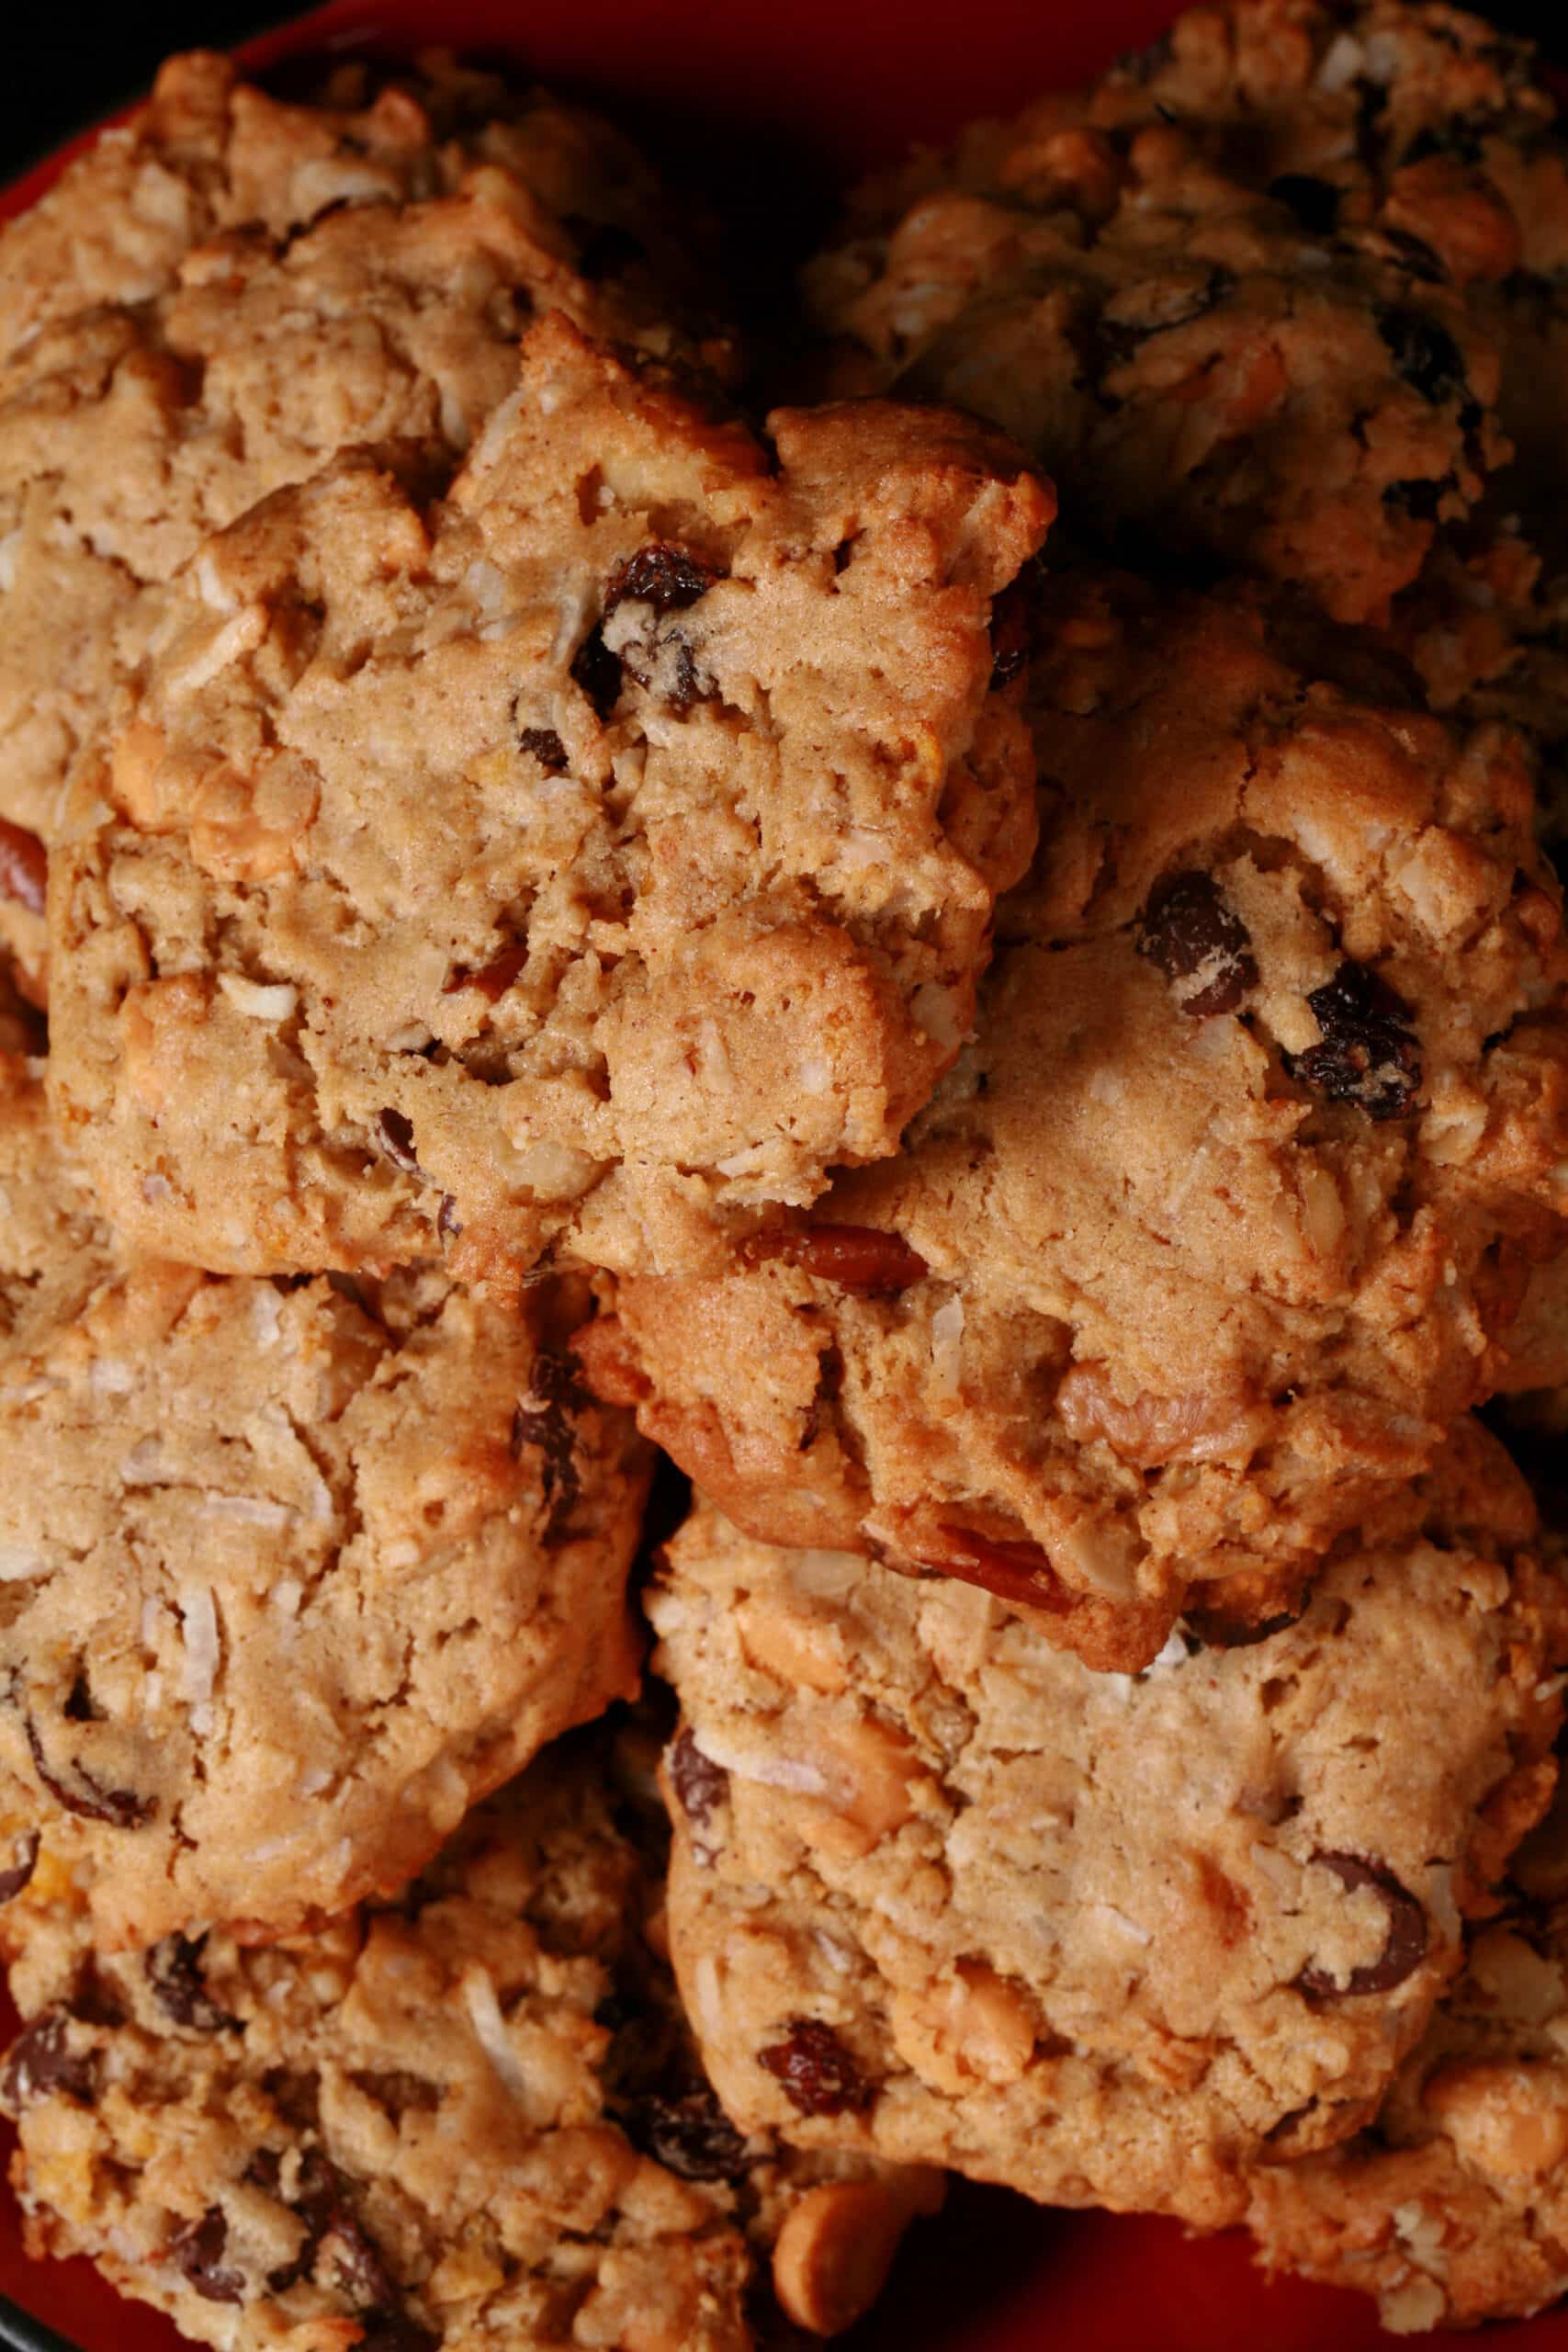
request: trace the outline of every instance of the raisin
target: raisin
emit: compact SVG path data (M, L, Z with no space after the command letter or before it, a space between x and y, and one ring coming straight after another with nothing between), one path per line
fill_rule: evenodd
M39 836L0 817L0 897L39 915L44 911L47 878L47 853Z
M618 224L596 222L580 214L562 215L562 223L578 244L577 268L581 277L594 284L637 265L645 258L645 249L630 232Z
M220 2209L212 2206L198 2221L188 2225L167 2244L165 2256L178 2269L199 2296L212 2302L239 2303L243 2298L244 2280L242 2272L221 2267L227 2238L227 2221Z
M1376 1122L1397 1116L1406 1110L1422 1080L1422 1059L1417 1038L1406 1024L1410 1010L1392 988L1369 967L1346 960L1330 981L1310 992L1307 1001L1322 1030L1322 1043L1287 1059L1289 1071L1331 1100L1354 1102Z
M157 2004L174 2022L204 2034L238 2029L238 2020L213 2003L206 1989L200 1964L206 1934L191 1939L176 1931L151 1948L143 1957L143 1970Z
M373 1130L377 1143L385 1157L401 1171L424 1181L428 1180L415 1155L413 1127L410 1119L402 1112L388 1107L378 1114Z
M1459 346L1448 331L1423 312L1402 305L1378 304L1374 313L1378 331L1391 354L1399 376L1433 406L1463 395L1467 389L1465 364Z
M567 772L568 761L565 747L558 733L551 729L529 727L522 730L518 738L519 748L536 758L547 774L558 775Z
M1336 227L1342 192L1328 182L1305 175L1287 174L1280 176L1269 184L1268 196L1286 206L1305 233L1314 236L1329 236Z
M153 1816L156 1803L122 1789L107 1788L76 1758L71 1766L76 1786L69 1787L51 1771L33 1715L28 1712L24 1713L24 1728L33 1765L40 1782L64 1811L81 1817L102 1821L121 1828L136 1828Z
M758 2063L779 2081L793 2105L805 2116L815 2117L865 2112L877 2096L832 2028L821 2020L798 2016L786 2022L786 2040L758 2052Z
M8 1903L26 1888L34 1874L40 1844L39 1833L33 1829L17 1834L12 1842L13 1860L10 1867L0 1871L0 1905Z
M1350 1853L1321 1850L1313 1854L1314 1862L1330 1871L1348 1891L1370 1887L1382 1900L1388 1915L1388 1931L1383 1951L1376 1962L1354 1969L1343 1986L1327 1972L1309 1964L1297 1980L1301 1989L1314 1996L1335 1997L1391 1991L1407 1979L1425 1958L1428 1940L1427 1920L1421 1905L1385 1866Z
M1181 1011L1196 1018L1234 1012L1259 977L1247 930L1225 902L1211 874L1189 870L1163 879L1151 893L1142 914L1138 953L1149 958L1172 984Z
M586 1402L574 1359L561 1351L542 1347L535 1360L529 1394L515 1407L511 1435L511 1452L518 1459L525 1445L540 1449L546 1520L543 1541L547 1548L564 1541L570 1515L581 1490L577 1463L575 1413Z
M96 2060L94 2052L73 2052L67 2042L71 2014L62 2007L45 2011L10 2047L0 2073L0 2099L13 2114L38 2099L60 2091L90 2107L96 2098Z
M602 723L607 721L620 695L623 669L618 656L605 644L602 624L595 624L572 659L570 673Z
M927 1262L900 1235L857 1226L825 1223L812 1227L786 1228L755 1237L747 1252L754 1261L784 1260L813 1276L847 1290L866 1294L900 1292L921 1280L929 1271Z
M725 2113L712 2089L705 2085L672 2095L649 2093L617 2114L633 2144L683 2179L706 2182L742 2179L748 2169L745 2140Z
M729 1785L729 1772L699 1748L689 1727L682 1726L668 1754L670 1777L681 1807L690 1825L700 1854L710 1860L712 1850L701 1838L714 1811L727 1802Z
M607 585L604 605L606 618L623 602L647 603L661 616L689 607L708 592L721 574L714 568L678 545L656 541L638 549L617 567Z

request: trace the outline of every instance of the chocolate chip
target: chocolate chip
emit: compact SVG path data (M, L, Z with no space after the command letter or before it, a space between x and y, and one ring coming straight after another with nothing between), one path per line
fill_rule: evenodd
M1224 900L1212 875L1201 871L1186 871L1165 878L1153 888L1142 914L1137 953L1149 958L1171 983L1181 1011L1196 1018L1234 1012L1259 978L1247 929Z
M64 1811L80 1817L102 1821L124 1829L140 1826L155 1814L156 1804L128 1790L106 1787L77 1758L70 1765L75 1784L70 1787L50 1769L33 1713L24 1711L24 1727L30 1756L39 1781Z
M586 1401L574 1358L560 1350L541 1347L534 1361L530 1391L515 1407L511 1435L511 1452L516 1459L525 1446L537 1447L542 1456L541 1475L547 1514L543 1540L547 1548L565 1540L570 1516L581 1488L576 1456L576 1415Z
M207 1939L205 1934L193 1939L176 1932L150 1948L143 1957L143 1970L157 2004L175 2023L204 2034L238 2029L239 2021L214 2003L207 1992L201 1970L201 1954Z
M569 674L588 700L602 723L607 721L618 699L622 682L622 667L618 656L606 646L602 624L595 624L572 659Z
M700 1859L710 1861L714 1849L703 1835L713 1813L728 1800L729 1772L699 1748L689 1727L683 1725L669 1750L669 1772L675 1794L693 1833L693 1841Z
M220 2208L212 2207L197 2222L189 2224L167 2244L165 2257L179 2270L197 2293L209 2301L234 2304L243 2301L244 2279L241 2271L221 2267L227 2238L227 2222Z
M35 914L44 912L47 880L47 853L39 836L0 817L0 898L17 903Z
M1467 390L1465 364L1460 348L1448 330L1421 311L1403 305L1379 304L1374 312L1377 327L1401 377L1433 406L1463 395Z
M1327 1971L1310 1965L1303 1970L1297 1981L1301 1989L1316 1996L1337 1997L1391 1991L1407 1979L1425 1958L1428 1941L1428 1924L1421 1905L1385 1866L1348 1852L1316 1851L1312 1861L1330 1871L1349 1892L1370 1887L1382 1901L1389 1919L1385 1948L1376 1962L1354 1969L1343 1985Z
M689 607L706 594L722 573L676 543L652 542L638 549L617 567L607 584L604 612L606 618L624 602L647 603L661 616Z
M1393 989L1369 967L1346 960L1330 981L1309 993L1307 1001L1322 1030L1322 1042L1298 1056L1286 1057L1286 1069L1331 1100L1354 1102L1376 1122L1404 1113L1420 1084L1423 1067L1418 1040L1407 1025L1409 1008Z
M876 2094L833 2029L822 2020L796 2016L786 2022L786 2040L758 2052L758 2063L779 2081L793 2105L804 2115L814 2117L863 2112L874 2104Z
M0 1872L0 1905L10 1902L28 1885L33 1876L39 1849L39 1835L35 1829L17 1834L12 1842L13 1863Z
M926 1277L929 1263L899 1234L848 1224L823 1223L810 1227L784 1227L753 1238L745 1252L752 1263L782 1260L842 1289L868 1295L900 1292Z
M636 2146L682 2178L696 2181L739 2180L749 2171L745 2140L726 2115L711 2087L703 2085L672 2096L649 2094L617 2110L617 2119Z
M1313 236L1329 236L1336 227L1342 192L1331 184L1310 175L1289 174L1280 175L1269 184L1268 196L1287 207L1303 232Z
M0 2073L0 2099L13 2114L38 2099L60 2091L90 2107L96 2098L96 2052L72 2051L69 2045L70 2013L62 2007L44 2011L11 2045Z
M429 1181L415 1154L413 1127L410 1119L402 1112L388 1107L378 1114L373 1131L378 1146L387 1159L401 1171L423 1181Z
M630 232L618 224L595 222L581 215L563 214L562 222L578 246L577 266L579 275L594 284L620 273L645 259L645 249Z
M548 775L558 775L567 772L568 761L565 747L558 732L551 729L529 727L522 730L518 738L519 748L536 758Z

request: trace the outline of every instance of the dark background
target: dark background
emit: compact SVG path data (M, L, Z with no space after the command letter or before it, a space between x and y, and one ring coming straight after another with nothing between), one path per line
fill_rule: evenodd
M73 6L70 0L0 0L6 25L7 59L0 89L0 180L11 177L62 140L141 92L157 60L172 51L195 45L228 46L262 27L301 12L288 0L118 0L118 6ZM1532 33L1556 60L1568 66L1568 0L1496 0L1478 10L1514 30ZM898 40L899 0L844 0L845 7L873 19L886 18L888 40ZM1042 14L1079 9L1085 0L1040 0ZM570 6L571 0L542 0L545 6ZM742 12L758 0L729 0Z

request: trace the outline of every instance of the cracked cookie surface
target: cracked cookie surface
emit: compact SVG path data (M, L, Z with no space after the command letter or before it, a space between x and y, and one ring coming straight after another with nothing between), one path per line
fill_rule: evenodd
M28 1474L6 1478L0 1500L0 1804L13 1827L40 1826L82 1870L99 1936L123 1945L217 1920L272 1933L395 1883L423 1863L471 1801L507 1777L558 1731L591 1716L634 1683L637 1651L623 1596L647 1484L647 1460L627 1418L596 1408L576 1385L562 1341L571 1310L546 1286L530 1293L526 1312L486 1307L430 1270L358 1294L347 1283L223 1280L118 1252L48 1125L36 1066L0 1059L0 1193L9 1211L0 1251L0 1449Z
M25 2030L0 2066L0 2097L19 2124L14 2174L35 2253L86 2253L121 2290L169 2312L185 2335L232 2352L277 2345L306 2352L351 2338L376 2352L426 2352L435 2345L601 2347L601 2352L744 2352L779 2314L823 2335L847 2325L874 2295L906 2220L938 2201L938 2177L854 2157L794 2152L728 2125L702 2074L660 1952L660 1833L617 1785L608 1738L559 1747L477 1812L402 1898L257 1950L218 1932L107 1959L90 1950L68 1874L47 1845L0 1915Z
M743 1538L705 1505L674 1541L649 1607L685 1721L666 1761L676 1837L671 1884L671 1952L706 2066L731 2115L798 2142L938 2162L1053 2202L1159 2209L1217 2226L1240 2217L1253 2160L1329 2146L1364 2123L1461 1961L1461 1926L1551 1796L1562 1596L1529 1548L1537 1533L1528 1495L1494 1441L1461 1426L1441 1475L1341 1550L1298 1622L1252 1644L1215 1653L1180 1636L1136 1679L1092 1674L976 1589L943 1578L919 1584L852 1555L774 1550Z
M728 362L727 341L673 323L692 312L693 277L668 198L618 133L537 92L516 96L491 78L442 68L336 104L283 105L238 79L231 61L197 53L165 65L152 100L125 130L107 133L35 209L0 232L0 814L50 839L58 831L71 761L104 718L114 688L145 650L152 617L144 592L264 495L314 473L343 447L404 437L460 458L491 410L515 387L515 340L535 312L558 308L595 332L651 351Z
M1253 1621L1293 1605L1326 1547L1385 1491L1421 1470L1453 1418L1507 1380L1509 1331L1536 1266L1563 1247L1568 1076L1561 906L1534 840L1529 764L1509 731L1371 705L1284 663L1246 601L1180 600L1091 572L1045 582L1030 691L1041 766L1042 845L1031 880L1003 902L975 1041L910 1130L900 1159L840 1179L807 1220L770 1228L718 1279L624 1280L578 1343L590 1374L738 1521L764 1540L869 1549L899 1565L945 1567L1043 1612L1055 1637L1102 1667L1146 1664L1184 1603Z
M1041 541L1052 501L1019 451L967 419L877 402L774 414L770 444L554 315L525 339L520 391L499 411L437 513L384 468L355 458L269 502L205 548L167 596L155 658L125 707L107 761L82 765L69 838L51 856L53 1074L59 1103L115 1218L141 1246L231 1271L390 1265L442 1248L457 1274L504 1288L548 1246L612 1265L723 1262L727 1229L767 1203L814 1199L832 1165L882 1157L955 1056L969 1024L996 894L1026 865L1033 836L1032 758L1015 683L992 686L991 601Z

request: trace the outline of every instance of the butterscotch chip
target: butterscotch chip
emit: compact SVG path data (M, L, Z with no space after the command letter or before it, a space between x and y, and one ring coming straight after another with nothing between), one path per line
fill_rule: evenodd
M446 1245L455 1272L504 1288L548 1246L615 1265L725 1262L725 1237L766 1204L814 1200L833 1164L883 1158L956 1055L969 1025L996 894L1023 870L1033 838L1032 760L1016 684L992 689L991 602L1041 540L1051 497L1011 445L958 416L880 403L775 413L766 440L554 313L526 336L520 380L434 509L421 477L348 458L264 504L203 548L163 601L156 652L122 706L104 757L84 764L55 865L54 1078L62 1109L115 1218L140 1246L231 1271L390 1266Z
M1177 601L1089 573L1062 576L1043 603L1030 690L1042 773L1042 847L1031 882L1003 901L976 1036L890 1164L841 1179L804 1225L784 1225L717 1279L625 1279L578 1344L589 1374L747 1530L768 1541L855 1549L983 1583L1095 1665L1135 1669L1156 1656L1183 1606L1258 1623L1293 1608L1325 1551L1372 1506L1429 1462L1453 1419L1497 1387L1548 1376L1542 1296L1565 1238L1568 1049L1560 899L1532 836L1531 770L1520 740L1495 723L1450 725L1293 667L1244 600Z
M624 1600L649 1467L627 1417L596 1408L574 1381L563 1342L577 1305L541 1285L519 1310L486 1307L429 1269L363 1292L342 1281L230 1281L122 1253L47 1122L39 1065L0 1056L0 1449L16 1474L0 1480L0 1559L7 1601L0 1638L0 1806L78 1871L97 1938L119 1947L220 1921L272 1935L401 1882L432 1853L463 1812L562 1728L591 1716L635 1684L637 1647Z
M1152 2208L1217 2227L1241 2215L1258 2161L1332 2146L1364 2124L1460 1965L1462 1925L1550 1797L1565 1612L1557 1577L1539 1559L1529 1498L1495 1442L1461 1423L1439 1474L1340 1549L1299 1620L1263 1639L1216 1651L1180 1633L1139 1677L1095 1675L971 1584L904 1578L853 1555L761 1546L703 1505L676 1538L649 1606L684 1717L668 1777L676 1836L671 1888L671 1950L704 2058L728 2111L798 2143L942 2163L1051 2202ZM742 1634L742 1608L797 1625L796 1657L838 1649L853 1678L836 1689L790 1675L783 1648L762 1659ZM897 1741L907 1802L885 1809L870 1747Z
M1439 528L1469 512L1509 448L1498 426L1497 331L1462 289L1471 277L1506 273L1517 241L1503 198L1403 175L1342 209L1284 147L1259 170L1256 150L1275 133L1279 84L1296 74L1309 94L1341 14L1280 1L1254 36L1249 10L1194 9L1144 69L1112 77L1073 107L1051 96L1006 126L978 126L936 170L926 164L863 194L840 237L806 272L807 307L837 345L836 380L861 390L913 389L964 402L1021 437L1099 527L1226 560L1302 586L1337 620L1376 621L1418 570ZM1334 130L1361 123L1353 96L1335 85ZM1428 251L1422 231L1446 240L1451 267ZM1256 95L1232 44L1258 66Z
M1372 2125L1339 2148L1301 2163L1259 2168L1252 2180L1247 2219L1265 2263L1376 2296L1385 2327L1406 2333L1530 2313L1557 2300L1568 2286L1562 2162L1568 2154L1568 1912L1563 1902L1568 1829L1562 1804L1521 1848L1500 1910L1472 1928L1464 1969L1396 2077Z
M114 688L144 652L152 618L143 594L261 497L311 475L344 447L401 437L427 444L450 468L515 381L515 341L535 311L558 308L595 332L656 353L728 361L726 341L679 328L694 291L671 203L625 141L604 125L552 99L437 64L400 83L313 105L283 105L241 81L231 61L199 53L171 61L130 127L103 135L39 206L0 232L0 814L52 839L72 759L103 719Z
M219 1931L107 1958L91 1949L69 1879L48 1844L0 1914L24 2030L0 2065L0 2098L19 2126L17 2179L33 2253L87 2254L119 2290L170 2314L186 2335L228 2348L358 2340L408 2348L492 2339L525 2347L621 2347L623 2352L745 2352L780 2312L823 2335L846 2327L873 2300L905 2222L940 2200L939 2177L850 2154L795 2151L728 2121L703 2074L657 1944L664 1825L639 1808L604 1736L564 1745L470 1816L440 1858L401 1896L258 1950Z

